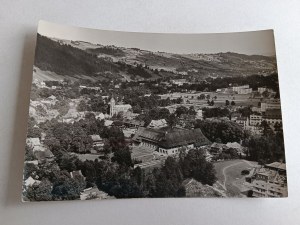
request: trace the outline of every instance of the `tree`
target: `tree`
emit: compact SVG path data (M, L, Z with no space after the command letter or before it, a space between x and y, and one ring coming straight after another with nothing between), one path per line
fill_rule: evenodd
M266 120L263 120L260 125L260 126L262 130L262 134L267 137L273 134L273 132L271 128Z
M184 114L188 114L188 108L187 108L184 106L180 106L176 108L175 113L177 117L179 117Z
M207 184L212 185L217 180L215 175L215 171L212 163L206 161L204 154L201 150L191 149L188 153L183 162L182 169L183 167L183 173L185 177L193 178L199 181L203 184Z
M123 148L125 149L120 149L114 152L114 156L112 157L112 161L114 161L118 163L119 165L124 166L131 167L133 164L131 159L131 155L129 149L127 148Z
M234 106L235 104L235 102L233 101L231 101L231 105Z
M225 103L226 106L229 106L230 104L229 100L226 100Z
M88 106L84 100L81 100L78 105L77 108L78 111L81 112L88 111Z
M178 118L174 115L176 114L171 114L169 118L167 120L168 125L171 127L175 127L178 122Z
M198 100L202 100L205 99L205 95L203 94L199 95L197 98Z
M25 161L31 161L36 159L33 153L33 149L31 148L26 144L25 149Z
M221 139L222 143L233 142L240 142L240 140L244 139L247 137L247 133L244 132L241 126L240 126L234 122L230 121L220 121L196 120L194 127L197 128L201 128L202 131L205 136L211 141L215 142L215 141Z
M178 196L178 194L182 196L181 184L183 180L183 176L180 167L174 158L170 157L168 157L165 162L165 165L161 168L160 172L156 174L156 185L154 193L152 193L153 197L174 197Z
M36 166L32 163L26 163L24 166L24 180L25 180L31 176L31 177L35 179L36 175L37 175L38 167Z
M69 101L65 99L64 99L60 101L57 101L55 105L54 104L54 109L57 109L61 116L63 116L67 114L69 110L70 106L69 105Z
M52 200L52 196L51 192L52 190L52 186L49 180L45 179L44 179L38 184L36 184L36 183L29 187L27 189L24 194L24 196L28 198L31 201L48 201Z

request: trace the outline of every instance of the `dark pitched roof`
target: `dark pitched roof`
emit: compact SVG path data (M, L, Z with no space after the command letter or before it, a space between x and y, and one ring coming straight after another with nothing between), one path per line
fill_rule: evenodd
M282 170L286 170L286 164L279 162L272 162L274 163L266 164L265 166L270 168Z
M281 119L281 109L267 109L265 113L264 118L273 119Z
M190 144L194 144L197 146L201 146L210 144L210 142L203 134L200 128L189 130L188 129L176 128L165 127L157 130L158 129L152 129L148 128L140 127L133 138L134 142L135 141L141 142L143 140L147 140L156 143L159 147L166 148L171 148L188 145Z
M169 131L166 132L165 135L159 143L159 147L160 146L164 148L172 148L191 144L195 144L197 146L201 146L210 144L210 142L203 134L200 128L190 130L184 129L173 129Z

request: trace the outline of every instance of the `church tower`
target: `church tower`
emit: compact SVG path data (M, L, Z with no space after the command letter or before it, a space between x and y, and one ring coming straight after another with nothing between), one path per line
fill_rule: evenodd
M110 117L112 117L115 113L115 101L113 97L112 97L110 101Z

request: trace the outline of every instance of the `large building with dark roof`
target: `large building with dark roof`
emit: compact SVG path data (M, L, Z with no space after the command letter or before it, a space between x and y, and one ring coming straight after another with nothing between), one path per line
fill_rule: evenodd
M140 127L133 138L135 145L153 149L153 150L165 155L170 155L178 153L180 148L185 147L189 149L208 145L210 142L203 134L200 128L188 130L188 129L179 128L175 127L175 128L166 127L159 129L155 129Z

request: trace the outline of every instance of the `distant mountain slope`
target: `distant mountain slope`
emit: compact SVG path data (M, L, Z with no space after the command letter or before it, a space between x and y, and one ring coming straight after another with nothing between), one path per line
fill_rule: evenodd
M37 43L35 59L35 65L42 70L54 72L58 74L65 75L85 75L94 76L99 73L109 71L113 71L117 72L119 70L115 64L97 57L96 54L89 53L86 51L60 42L54 41L44 36L38 35L37 38Z
M264 75L268 75L277 72L276 58L257 55L245 55L236 53L200 54L177 54L161 52L154 52L132 48L128 48L112 46L106 46L80 41L74 41L49 38L38 35L37 42L35 66L44 71L48 71L53 72L58 75L67 75L78 79L82 76L88 76L94 79L119 78L123 78L127 80L138 79L155 79L166 76L176 77L188 75L192 79L203 79L209 77L224 77L247 76L255 74Z

